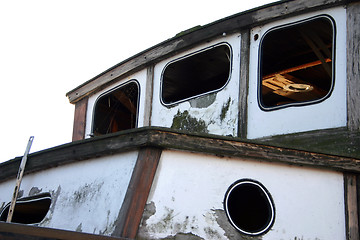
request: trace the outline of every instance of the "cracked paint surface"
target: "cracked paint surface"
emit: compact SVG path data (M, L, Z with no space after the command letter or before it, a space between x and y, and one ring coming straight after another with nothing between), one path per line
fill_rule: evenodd
M162 154L157 172L150 193L138 234L138 239L197 239L216 240L220 239L243 240L261 240L284 239L331 239L345 239L345 226L343 190L343 178L341 173L270 163L257 162L230 158L196 154L165 150ZM276 221L270 230L264 234L257 236L244 235L236 230L229 221L225 213L223 204L225 193L233 183L242 178L249 178L259 181L267 188L273 199L276 210Z

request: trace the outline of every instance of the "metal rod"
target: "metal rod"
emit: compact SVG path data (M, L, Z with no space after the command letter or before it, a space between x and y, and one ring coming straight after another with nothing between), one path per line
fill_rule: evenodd
M23 175L27 159L34 137L32 135L29 139L25 152L22 158L21 162L17 176L16 184L13 195L9 210L7 218L7 222L11 222L15 207L16 201L20 187L21 182Z

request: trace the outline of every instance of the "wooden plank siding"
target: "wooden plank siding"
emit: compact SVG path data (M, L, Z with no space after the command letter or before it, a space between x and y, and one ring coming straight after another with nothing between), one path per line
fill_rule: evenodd
M3 240L64 240L126 240L127 238L114 237L99 235L78 232L62 230L58 229L46 228L28 225L0 222L0 239Z
M168 57L188 49L198 44L215 38L220 36L224 33L229 33L238 32L244 29L249 29L255 26L264 24L275 20L305 13L320 9L324 9L336 6L345 5L351 2L356 2L360 0L349 1L349 0L288 0L281 1L267 5L228 17L201 27L189 32L165 41L146 50L114 66L67 93L70 102L75 103L87 96L110 84L120 77L124 77L148 66L156 63Z
M234 157L265 162L274 162L295 165L329 169L346 172L360 173L360 161L359 157L345 157L272 146L258 143L251 141L244 141L237 138L227 137L208 134L199 134L189 133L163 128L145 127L143 128L133 129L66 144L35 153L29 155L25 174L65 164L117 153L132 150L137 150L144 147L152 147L162 149L170 149L222 156ZM0 182L11 178L15 178L21 159L20 157L0 164Z
M86 116L87 110L88 98L83 98L83 99L75 104L74 122L73 125L73 132L72 141L74 141L81 140L85 138Z

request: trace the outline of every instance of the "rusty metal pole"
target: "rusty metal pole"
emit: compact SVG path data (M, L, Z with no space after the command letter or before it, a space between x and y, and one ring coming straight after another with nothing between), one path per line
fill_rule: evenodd
M7 222L11 222L18 194L24 171L27 159L34 137L32 135L29 139L25 152L22 158L18 173L17 175L16 184L13 195L9 210L7 218Z

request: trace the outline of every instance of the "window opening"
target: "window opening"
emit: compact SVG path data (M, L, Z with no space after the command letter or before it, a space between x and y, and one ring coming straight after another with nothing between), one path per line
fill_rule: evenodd
M331 93L334 83L334 65L335 31L333 20L328 16L320 16L303 21L283 26L272 29L265 33L260 43L259 62L259 78L260 86L258 95L260 107L264 110L272 110L282 107L307 104L321 101L327 98Z
M164 68L162 76L161 93L161 97L162 103L166 105L178 103L178 102L187 100L191 98L222 89L229 80L231 71L231 60L232 56L231 48L228 44L222 43L178 59L171 62Z
M263 185L256 181L248 179L242 179L231 185L225 195L224 206L227 217L233 226L239 231L244 234L253 236L262 234L268 231L274 223L275 215L275 211L273 202L271 196Z
M40 223L44 219L46 215L49 210L51 203L51 197L49 193L44 193L46 194L42 194L34 196L23 198L17 199L12 219L12 222L16 223L27 224L31 224ZM7 203L0 213L0 221L6 221L7 217L10 207L10 203Z
M123 130L135 128L137 125L138 108L139 96L139 85L137 81L133 81L121 86L99 97L95 104L94 112L93 129L93 135L100 135L117 132Z

